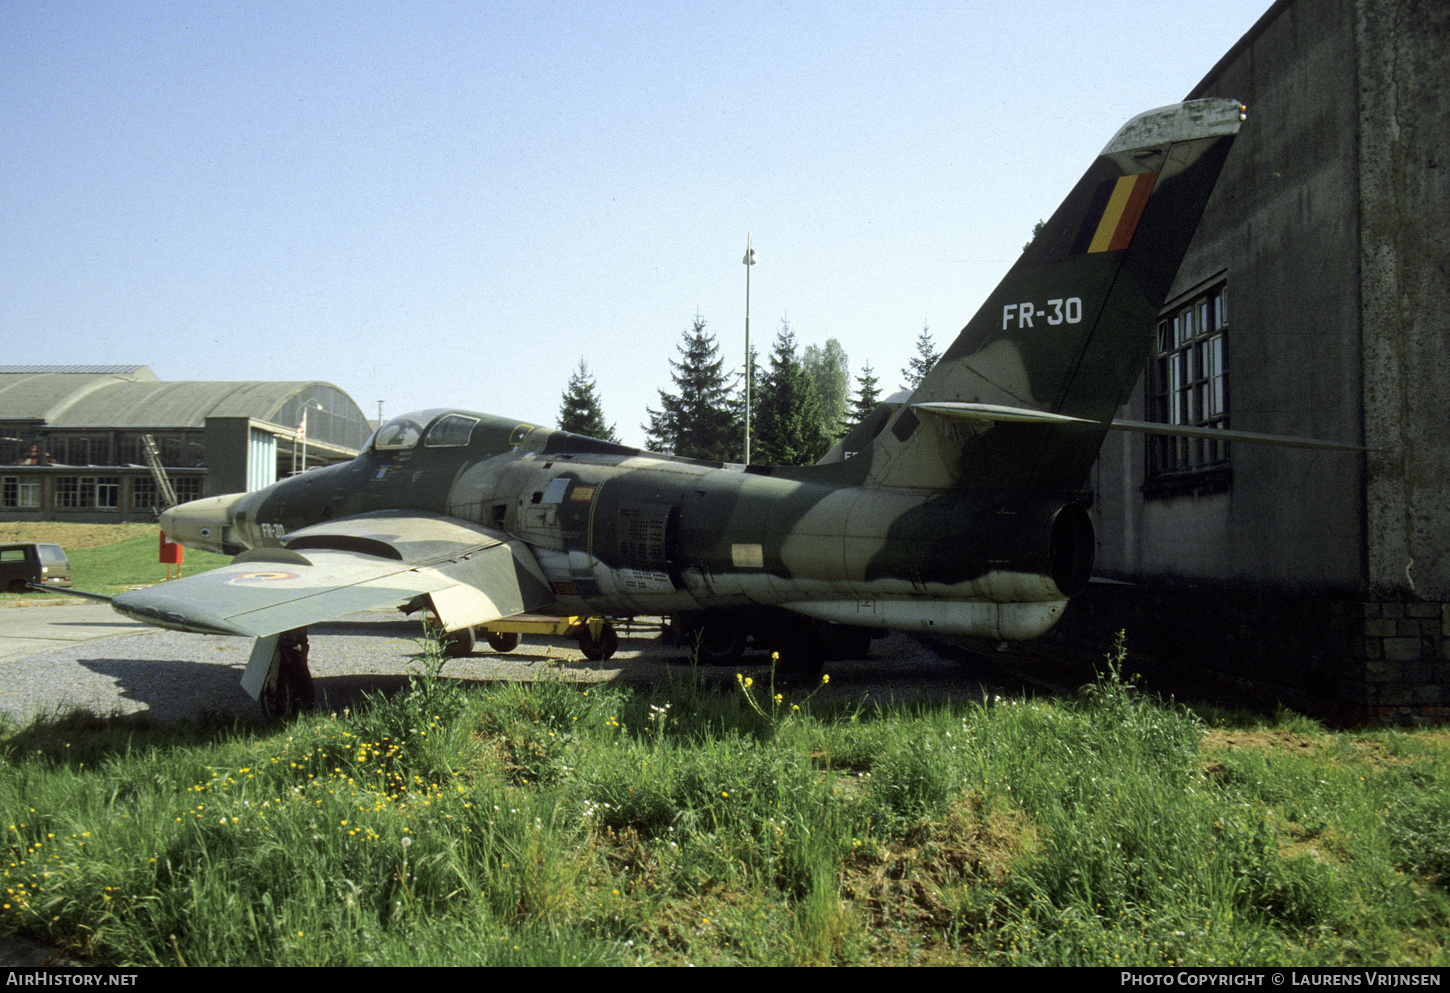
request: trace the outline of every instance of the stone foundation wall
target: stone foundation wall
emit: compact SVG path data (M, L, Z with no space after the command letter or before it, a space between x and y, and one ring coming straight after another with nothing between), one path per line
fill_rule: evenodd
M1125 630L1129 647L1163 671L1224 688L1248 705L1282 704L1339 725L1443 723L1450 720L1450 603L1420 600L1371 602L1323 597L1314 598L1242 594L1188 587L1096 584L1073 600L1058 628L1063 633L1110 649L1117 630Z

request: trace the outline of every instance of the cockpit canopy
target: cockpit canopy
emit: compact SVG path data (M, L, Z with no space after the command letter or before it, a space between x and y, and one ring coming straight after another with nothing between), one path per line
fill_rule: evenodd
M504 450L520 442L535 426L474 413L443 408L434 408L400 415L388 421L374 434L369 446L374 451L391 453L414 449L421 443L424 448L461 448L477 442L490 449ZM481 424L486 428L482 433L476 430Z
M383 425L374 436L372 446L376 451L395 451L411 449L416 446L428 424L445 411L439 408L403 414L393 418Z

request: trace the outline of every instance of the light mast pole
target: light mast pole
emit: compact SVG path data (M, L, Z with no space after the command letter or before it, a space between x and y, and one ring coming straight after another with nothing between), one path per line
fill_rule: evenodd
M750 343L750 267L757 264L749 233L747 237L747 250L742 261L746 268L745 348L745 400L744 423L744 464L750 465L751 409L751 392L753 373L753 364Z

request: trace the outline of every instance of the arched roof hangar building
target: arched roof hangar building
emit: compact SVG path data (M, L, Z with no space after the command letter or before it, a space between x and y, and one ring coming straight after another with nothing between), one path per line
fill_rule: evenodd
M93 366L0 366L0 520L48 519L87 522L149 521L166 502L165 487L169 483L178 502L221 493L255 490L293 472L350 459L362 448L372 428L353 399L333 384L317 381L279 382L162 382L143 365L97 365ZM148 442L155 455L155 470L147 453Z

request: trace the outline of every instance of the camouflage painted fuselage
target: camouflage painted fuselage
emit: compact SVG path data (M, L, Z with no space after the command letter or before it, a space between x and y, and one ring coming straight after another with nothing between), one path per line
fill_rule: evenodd
M1013 268L911 396L884 403L814 467L724 466L657 455L537 426L465 411L435 410L394 418L351 464L313 471L250 494L201 501L167 511L162 523L173 540L226 550L255 549L232 573L176 591L118 596L116 610L192 630L272 632L305 624L366 599L331 594L355 587L375 598L425 593L444 626L453 631L525 610L592 615L693 614L695 631L709 633L707 617L746 618L756 643L799 643L803 617L865 628L933 630L1003 639L1031 638L1048 628L1090 577L1094 542L1083 486L1116 409L1127 401L1145 364L1159 313L1239 128L1243 108L1231 100L1202 100L1151 111L1132 120L1111 140ZM211 599L230 602L230 619L202 618ZM262 586L276 589L272 614L262 617ZM739 623L723 639L738 651ZM276 569L252 572L250 563L271 561Z
M312 471L250 495L233 506L232 542L247 547L282 546L290 533L324 521L385 509L427 511L473 522L527 542L554 592L558 614L632 615L773 604L825 620L851 624L960 632L1011 639L1035 636L1055 621L1064 600L1086 581L1091 539L1086 516L1071 499L962 490L948 491L863 486L851 479L863 475L866 459L805 468L729 467L653 455L562 432L457 410L436 413L433 422L476 420L466 446L430 447L426 439L402 451L370 450L351 463Z

